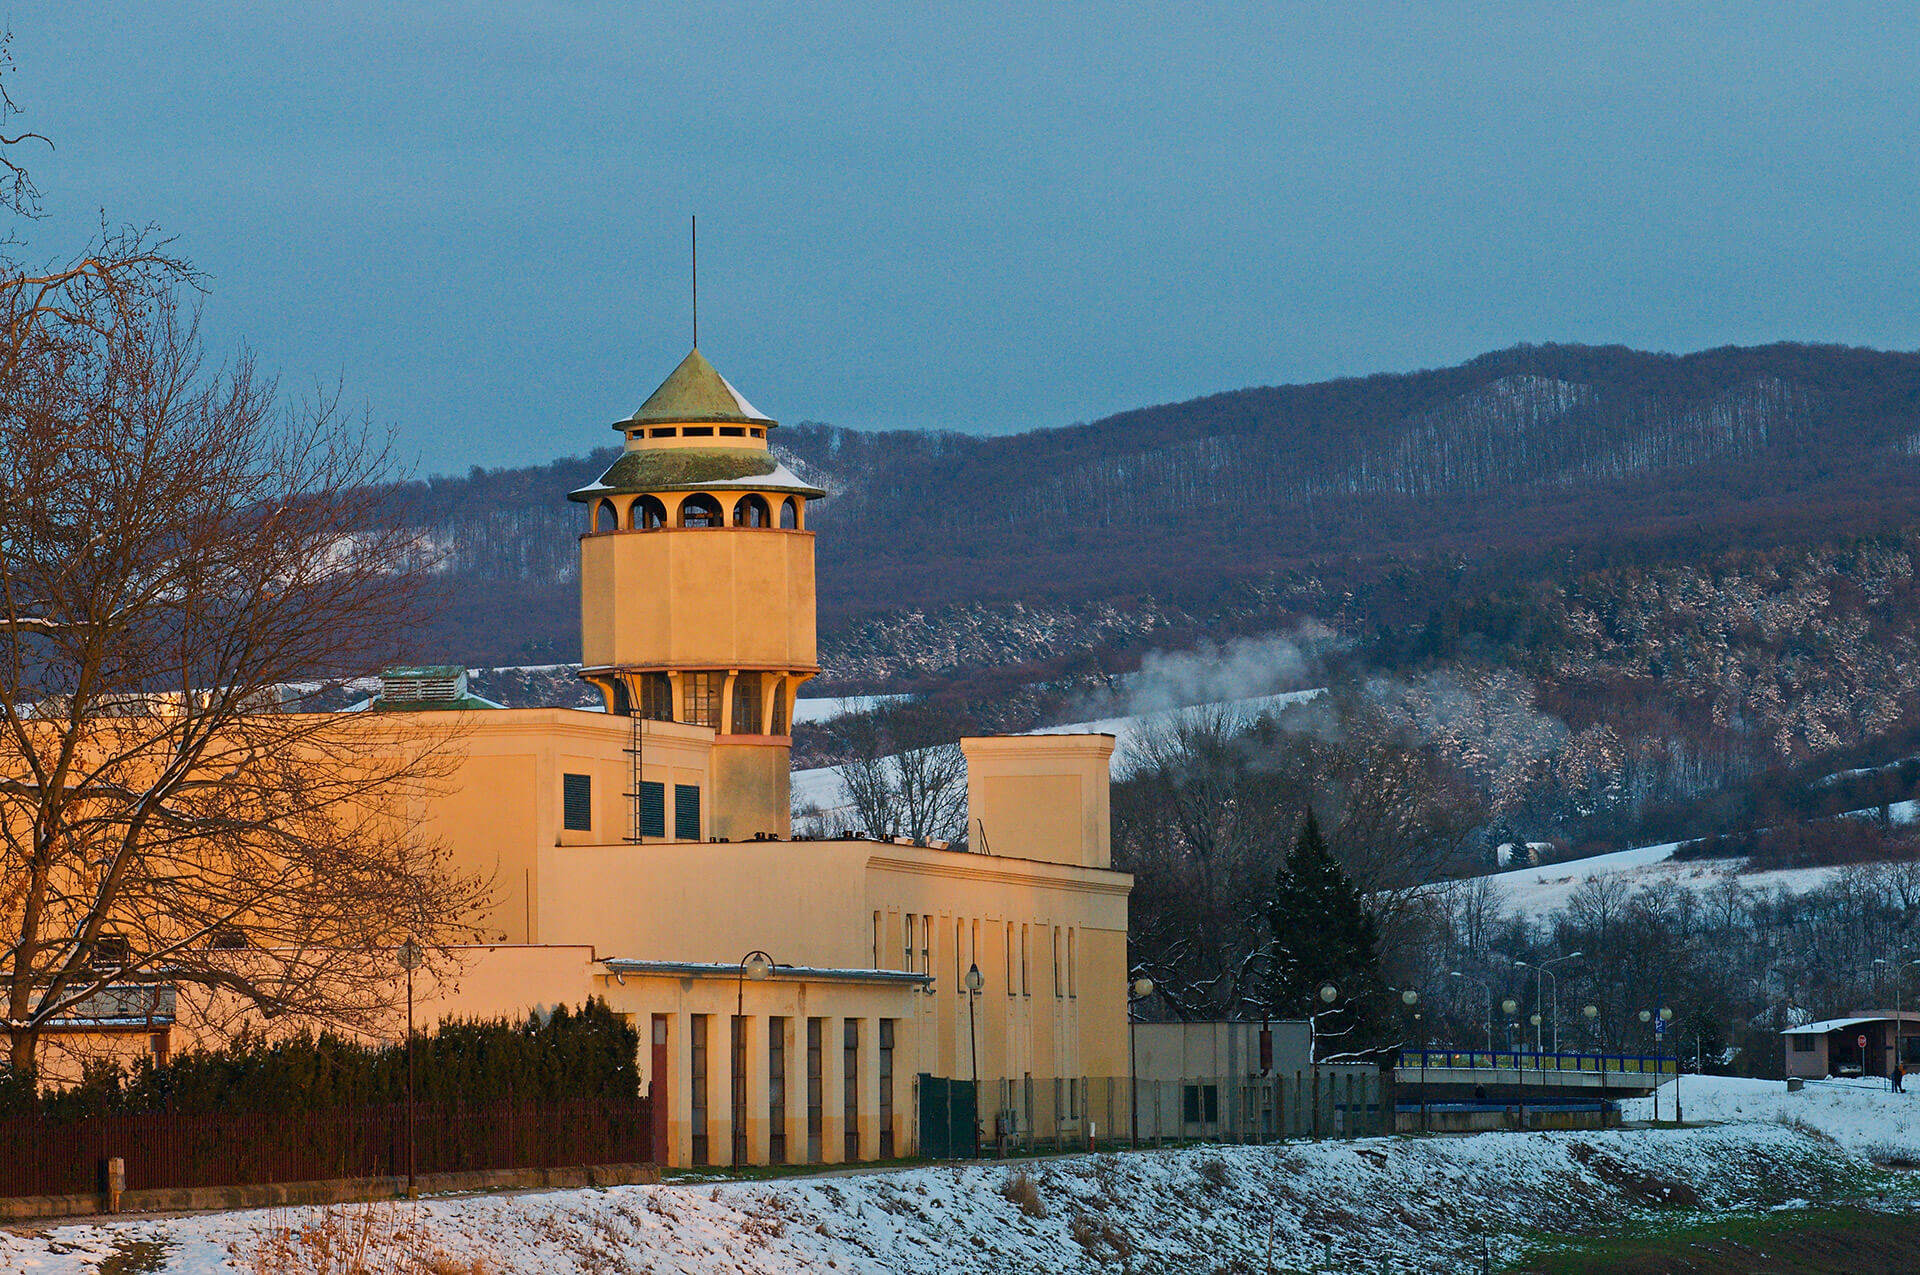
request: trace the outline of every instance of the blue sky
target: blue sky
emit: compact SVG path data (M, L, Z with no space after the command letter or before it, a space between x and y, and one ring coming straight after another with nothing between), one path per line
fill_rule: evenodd
M759 408L786 422L1001 432L1051 426L1231 388L1446 364L1521 341L1578 341L1674 350L1790 339L1920 347L1918 11L1913 6L1077 5L42 5L12 15L15 100L58 150L32 157L48 215L29 235L49 255L107 216L161 225L211 277L204 318L216 351L247 342L290 390L333 381L400 433L424 473L540 461L615 441L606 424L636 407L688 346L687 215L701 216L701 347Z

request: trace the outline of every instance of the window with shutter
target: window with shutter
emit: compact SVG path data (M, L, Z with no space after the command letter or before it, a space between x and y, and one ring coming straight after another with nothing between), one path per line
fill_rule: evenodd
M677 840L696 841L700 839L701 830L700 809L700 791L699 786L676 784L674 788L674 834Z
M590 831L592 826L591 815L591 780L590 775L567 773L563 775L563 826L566 830L579 831Z
M666 809L665 786L663 782L642 781L640 788L640 835L665 838L666 834Z

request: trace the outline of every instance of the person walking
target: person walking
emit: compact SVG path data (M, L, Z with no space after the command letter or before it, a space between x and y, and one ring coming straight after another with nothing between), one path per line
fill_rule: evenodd
M1906 1072L1903 1063L1896 1062L1891 1078L1891 1088L1893 1092L1904 1093L1903 1083Z

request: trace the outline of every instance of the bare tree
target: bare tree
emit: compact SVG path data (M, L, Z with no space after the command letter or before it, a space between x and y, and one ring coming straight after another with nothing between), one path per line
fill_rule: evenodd
M224 372L205 368L196 329L176 294L186 270L131 236L52 272L10 271L0 282L0 996L11 1064L32 1067L54 1022L88 1015L112 986L168 984L232 1010L364 1026L391 995L390 948L408 934L433 943L465 937L486 889L413 834L410 811L444 772L453 733L404 730L402 718L305 712L292 684L366 670L393 652L423 594L418 538L391 518L383 494L392 471L384 438L341 417L333 401L286 411L244 357Z
M849 720L842 729L848 755L840 767L844 798L863 828L879 837L905 836L921 844L936 840L958 843L966 839L966 764L956 738L958 726L939 711L921 704L880 707Z

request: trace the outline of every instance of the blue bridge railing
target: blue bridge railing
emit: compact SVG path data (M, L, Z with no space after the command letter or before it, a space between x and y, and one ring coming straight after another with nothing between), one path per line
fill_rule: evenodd
M1598 1072L1662 1075L1678 1075L1678 1060L1672 1055L1576 1052L1543 1052L1504 1050L1405 1049L1401 1051L1399 1065L1401 1071L1438 1068L1509 1070L1533 1072Z

